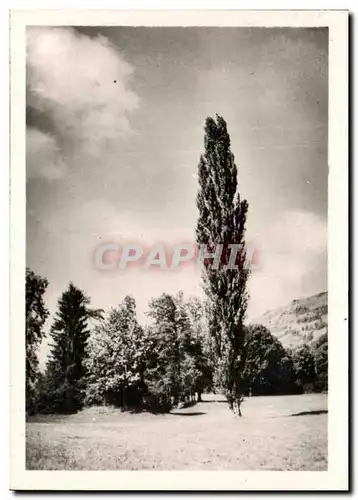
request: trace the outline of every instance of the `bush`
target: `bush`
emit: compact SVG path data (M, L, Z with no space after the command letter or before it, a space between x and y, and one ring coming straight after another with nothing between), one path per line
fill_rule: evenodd
M309 308L308 307L303 305L298 305L294 310L294 312L298 315L304 314L309 312Z

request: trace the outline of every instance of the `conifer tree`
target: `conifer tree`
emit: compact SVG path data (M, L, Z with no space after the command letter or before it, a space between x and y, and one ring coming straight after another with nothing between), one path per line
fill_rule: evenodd
M240 406L242 399L242 391L240 379L243 368L245 335L243 324L248 298L246 288L248 273L246 268L244 251L239 251L235 260L238 269L225 268L230 263L231 244L244 246L244 236L248 205L246 201L241 199L238 189L237 168L230 147L230 139L224 119L216 114L216 119L207 117L205 127L205 151L200 160L198 169L199 187L197 195L197 205L199 212L196 230L197 244L206 246L208 251L220 250L219 244L223 246L219 264L215 267L213 259L205 258L203 262L203 273L204 289L208 298L209 314L209 330L215 341L217 364L216 378L218 385L222 386L230 406L236 414L241 415Z
M82 407L84 396L85 370L84 361L86 344L90 333L89 324L89 319L101 319L102 311L89 308L90 300L86 294L71 283L58 301L58 309L50 333L53 341L47 366L46 373L50 394L48 398L51 402L53 412L73 413Z

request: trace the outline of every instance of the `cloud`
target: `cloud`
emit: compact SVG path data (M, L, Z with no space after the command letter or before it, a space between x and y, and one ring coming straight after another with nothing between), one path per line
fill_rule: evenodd
M28 179L36 178L57 179L61 177L67 169L63 161L59 147L57 145L54 137L39 130L33 127L28 127L26 135L26 157L27 175Z
M32 122L27 134L29 176L60 177L64 172L65 163L70 166L82 156L98 156L115 141L125 137L131 132L128 116L138 107L138 97L130 88L130 77L133 69L122 57L118 51L105 37L99 36L93 39L70 28L27 28L27 107L31 112ZM32 128L38 128L36 133Z
M301 211L287 211L260 235L253 240L258 249L259 268L253 271L249 283L250 300L248 313L251 318L262 314L268 309L277 307L303 295L323 291L321 277L326 273L327 259L327 230L326 221L313 213Z

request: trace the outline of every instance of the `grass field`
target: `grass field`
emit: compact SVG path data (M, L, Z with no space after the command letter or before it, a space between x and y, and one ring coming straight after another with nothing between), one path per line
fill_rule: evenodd
M178 410L166 415L136 414L123 413L116 409L106 408L91 408L70 416L34 416L27 424L27 436L26 457L27 469L38 470L143 470L147 469L168 470L210 469L215 470L327 470L327 396L322 394L249 398L242 404L243 418L234 418L222 396L204 395L204 402L182 410Z

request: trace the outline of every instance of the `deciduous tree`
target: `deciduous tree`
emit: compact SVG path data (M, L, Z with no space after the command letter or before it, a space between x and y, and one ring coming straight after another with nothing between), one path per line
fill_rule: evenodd
M225 120L217 114L216 119L210 117L206 119L205 130L205 151L200 159L198 171L199 185L197 197L197 205L199 212L196 231L198 245L205 245L208 251L218 251L222 245L221 259L216 267L212 258L203 259L203 275L204 287L208 300L210 322L209 326L211 334L215 340L218 370L216 379L224 390L230 406L236 414L241 414L240 406L243 392L241 385L241 378L244 362L245 331L243 325L248 299L246 288L248 273L245 264L245 256L243 251L245 227L248 208L247 200L242 200L238 188L237 169L230 146L230 139ZM234 260L236 270L229 267L232 245L239 245L241 249Z
M144 383L144 376L147 360L147 356L151 348L151 340L144 329L140 327L136 314L136 302L131 296L126 296L121 304L110 311L105 321L98 325L91 334L87 344L87 356L85 364L88 373L86 395L86 403L91 404L111 404L122 407L140 407L145 390Z
M28 268L26 270L26 360L26 409L29 413L34 411L34 390L39 374L38 348L44 336L43 328L49 314L49 312L45 305L43 297L48 285L47 279L35 274L33 271Z

